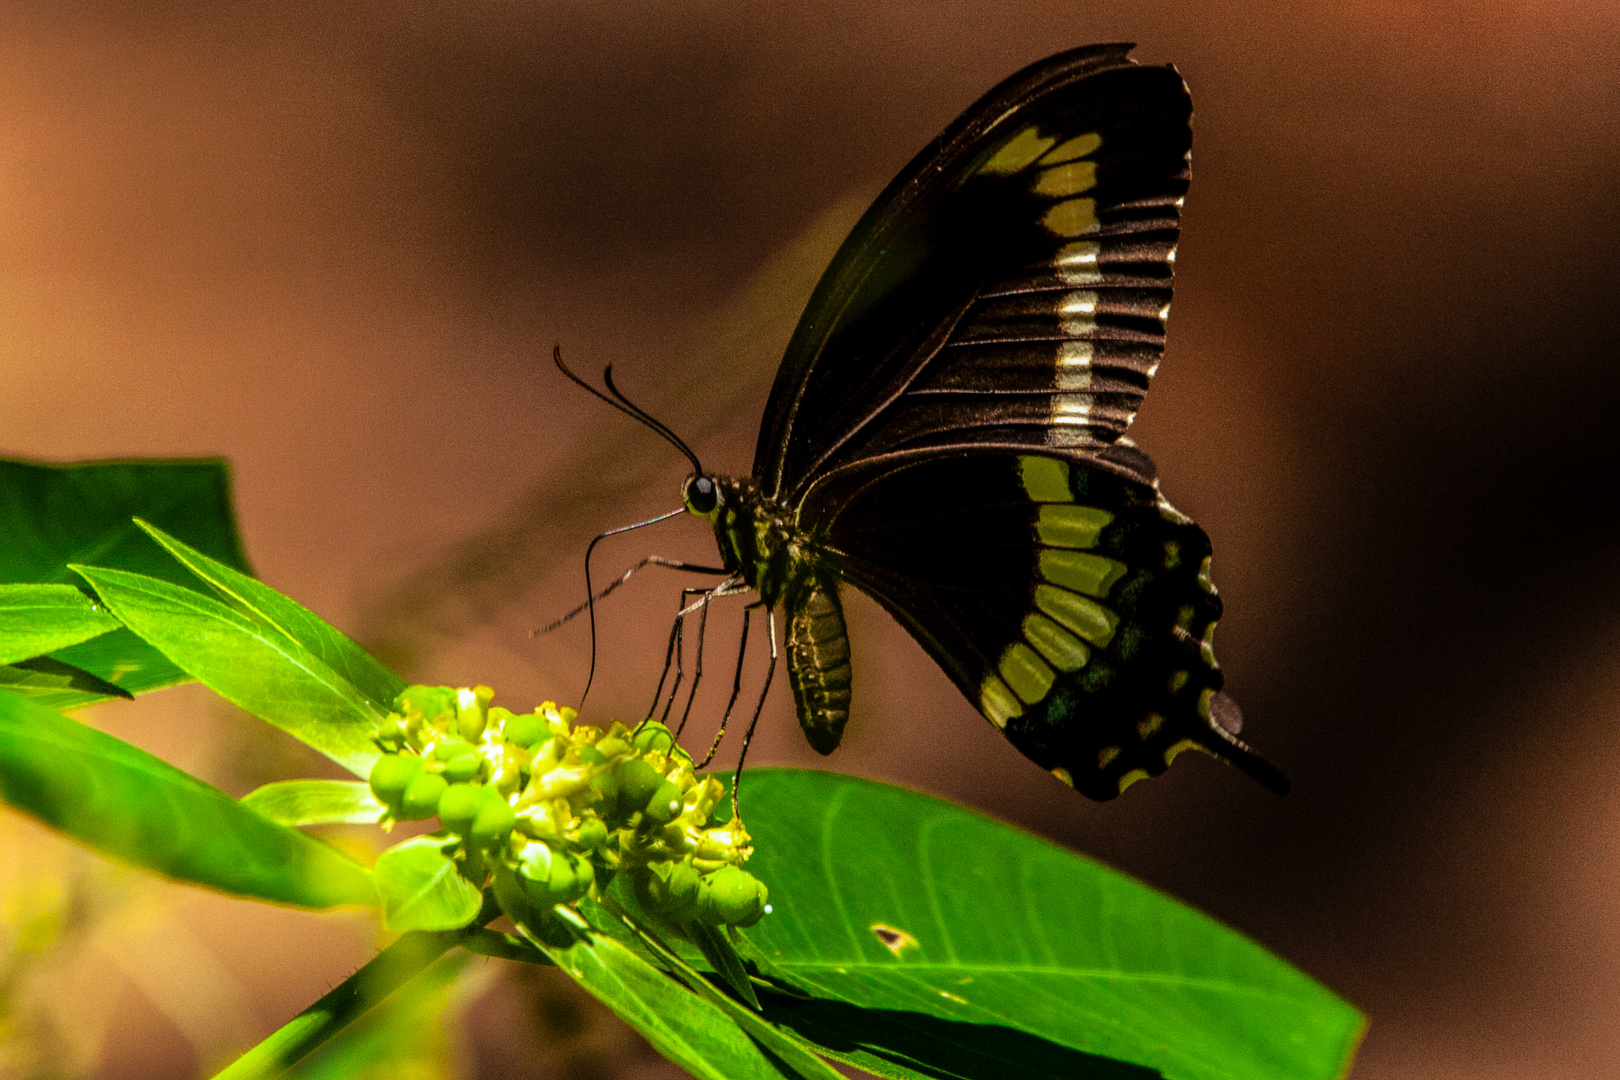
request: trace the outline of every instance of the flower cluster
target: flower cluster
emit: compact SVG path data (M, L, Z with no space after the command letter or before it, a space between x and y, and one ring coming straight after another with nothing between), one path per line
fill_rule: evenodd
M394 821L438 817L452 842L462 874L481 886L492 878L497 899L510 915L572 903L593 890L600 899L616 874L625 873L643 907L668 924L753 925L768 909L766 887L741 867L753 850L740 820L713 821L726 790L717 779L695 775L692 760L663 725L648 721L631 730L616 721L609 729L575 724L575 710L547 702L526 715L493 706L490 688L412 687L401 693L376 738L383 753L369 776L372 790Z

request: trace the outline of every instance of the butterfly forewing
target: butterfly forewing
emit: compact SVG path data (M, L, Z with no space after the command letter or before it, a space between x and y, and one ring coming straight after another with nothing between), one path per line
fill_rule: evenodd
M1022 752L1092 798L1110 799L1136 779L1161 773L1182 750L1197 746L1232 761L1272 786L1286 786L1279 773L1244 749L1218 722L1235 711L1220 693L1223 679L1211 646L1221 604L1209 577L1210 543L1201 529L1162 500L1156 488L1104 469L1057 458L999 453L949 454L875 469L845 490L823 533L820 557L895 613L961 688Z
M863 219L824 276L791 343L767 409L754 471L765 494L792 502L832 472L884 455L959 446L1098 448L1114 443L1132 419L1162 354L1180 202L1188 183L1190 98L1174 69L1135 65L1124 46L1097 46L1053 57L995 89L909 165Z

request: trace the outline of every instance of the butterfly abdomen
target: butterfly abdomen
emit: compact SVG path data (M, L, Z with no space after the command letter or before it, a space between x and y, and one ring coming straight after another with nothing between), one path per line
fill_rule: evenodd
M847 631L834 583L811 579L789 602L787 649L789 677L801 726L812 747L825 756L837 748L849 716L851 693L851 670Z

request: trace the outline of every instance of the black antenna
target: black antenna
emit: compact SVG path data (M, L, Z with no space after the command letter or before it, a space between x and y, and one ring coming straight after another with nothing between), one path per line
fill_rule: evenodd
M591 642L590 666L586 683L578 703L581 709L593 682L597 656L597 639L595 619L595 595L592 589L590 573L590 559L596 545L605 538L652 525L685 513L683 507L637 523L608 530L598 535L589 543L585 557L585 573Z
M603 374L604 381L612 395L608 396L579 377L566 366L561 358L560 343L554 346L554 361L559 370L578 385L613 407L645 425L669 442L690 460L697 475L706 475L697 456L670 428L633 403L617 389L612 380L612 364L607 365Z

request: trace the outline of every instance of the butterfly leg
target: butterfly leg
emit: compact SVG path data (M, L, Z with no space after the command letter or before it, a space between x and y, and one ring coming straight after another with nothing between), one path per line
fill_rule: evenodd
M709 751L705 758L694 768L701 769L707 766L716 754L726 731L729 720L740 692L740 682L744 667L749 632L750 618L754 605L745 608L739 648L734 674L733 688L720 724Z
M684 648L684 621L687 614L687 601L690 596L702 596L706 590L686 588L681 591L677 614L672 624L666 655L666 660L655 693L653 702L647 713L646 719L650 720L657 711L665 682L669 675L671 664L675 666L675 680L671 687L669 700L665 705L662 720L666 721L683 676L682 659Z
M683 610L683 616L695 609L699 612L699 623L695 650L694 669L681 719L673 735L678 740L689 719L703 671L703 660L706 635L706 622L709 604L715 599L742 594L749 591L748 587L742 584L740 575L735 575L714 588L703 593L698 602ZM670 708L667 704L664 715L666 724ZM673 686L670 701L671 706L675 697Z
M639 571L649 566L661 567L680 571L723 576L729 572L723 568L689 563L654 555L641 559L603 588L562 616L541 628L530 632L530 638L545 635L559 628L585 612L595 603L602 600L626 583ZM683 604L686 593L697 594L704 590L692 589L683 592Z
M745 732L733 780L732 791L733 820L741 821L738 800L741 772L753 736L767 698L778 660L778 647L773 612L765 606L767 621L770 659L765 680L750 723ZM764 606L762 601L758 606Z

